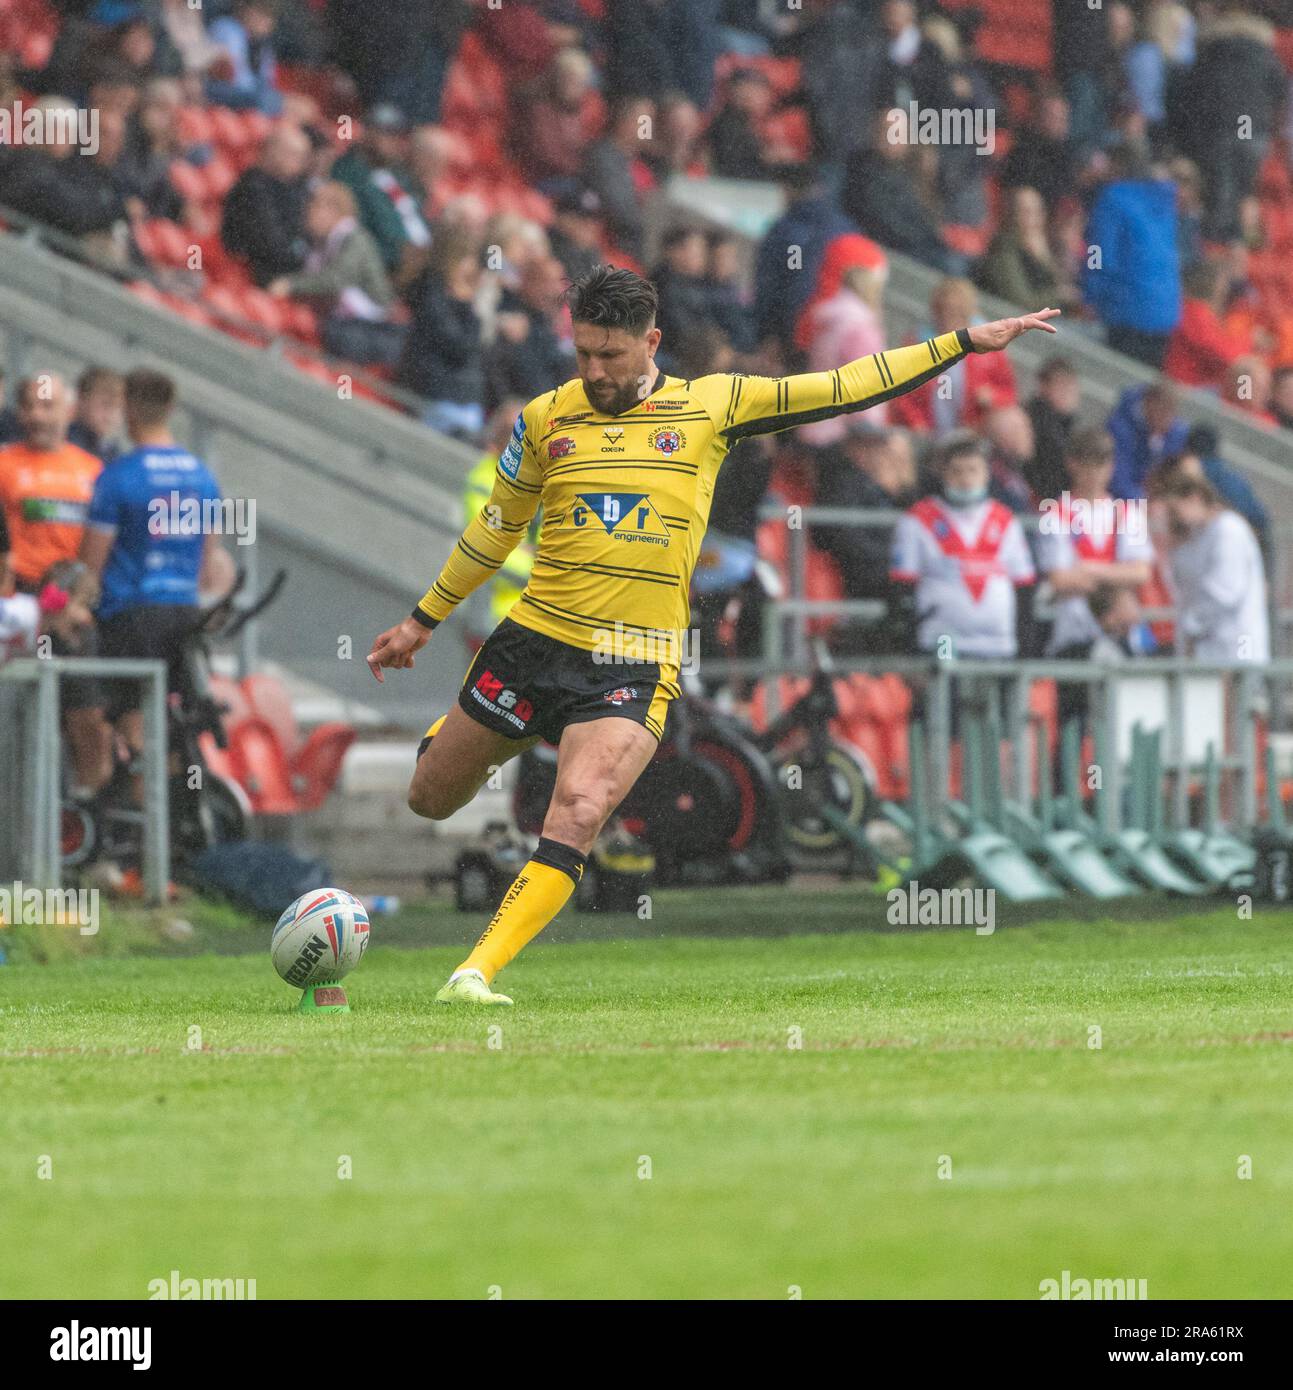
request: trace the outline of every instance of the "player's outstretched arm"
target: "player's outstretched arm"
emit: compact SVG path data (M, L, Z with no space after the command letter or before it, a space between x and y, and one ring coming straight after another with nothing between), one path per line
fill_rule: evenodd
M1045 308L1039 311L1021 316L1006 318L970 327L967 331L973 349L977 354L1001 350L1025 332L1035 330L1055 334L1058 330L1048 321L1062 314L1060 309Z
M887 350L845 364L833 370L780 377L716 376L704 379L713 415L720 421L719 429L730 442L755 434L772 433L867 408L909 392L934 379L971 352L988 352L1002 349L1023 333L1033 329L1055 333L1049 321L1061 311L1047 308L1032 314L945 333L920 343Z

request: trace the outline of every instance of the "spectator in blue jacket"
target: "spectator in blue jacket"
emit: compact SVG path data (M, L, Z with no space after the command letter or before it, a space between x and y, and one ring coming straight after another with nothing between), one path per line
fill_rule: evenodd
M1110 176L1097 195L1088 220L1086 239L1089 250L1082 285L1084 299L1106 325L1108 346L1159 370L1170 335L1180 319L1182 301L1180 259L1177 241L1176 184L1149 166L1139 148L1124 144L1110 154Z
M1190 426L1179 415L1179 394L1171 383L1164 381L1145 386L1132 387L1125 391L1106 424L1115 444L1115 463L1111 484L1112 496L1125 499L1145 497L1147 478L1166 458L1183 451Z
M856 233L858 229L829 194L816 184L812 171L806 166L788 166L782 182L789 202L781 217L770 227L758 249L755 271L755 313L757 337L761 343L770 339L784 345L790 343L796 318L814 288L826 245L837 236Z
M240 109L256 109L271 117L281 115L284 100L276 85L277 69L272 40L277 21L276 0L237 0L233 13L214 20L209 27L210 38L227 52L232 71L228 78L208 78L207 95L211 103Z

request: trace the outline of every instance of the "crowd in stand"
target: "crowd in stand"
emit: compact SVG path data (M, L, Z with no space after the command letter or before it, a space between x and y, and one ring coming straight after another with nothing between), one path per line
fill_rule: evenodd
M813 525L812 543L834 561L845 595L886 602L891 617L853 634L864 651L923 646L950 630L964 655L1147 649L1153 638L1139 608L1177 598L1179 648L1222 659L1265 659L1264 511L1211 430L1190 426L1184 387L1212 390L1266 428L1293 425L1293 322L1257 293L1247 271L1265 236L1256 195L1266 156L1282 147L1288 83L1272 26L1245 3L1053 4L1053 72L1021 87L1005 157L970 139L924 144L906 126L912 110L1004 114L1003 75L975 58L975 12L894 0L809 0L794 8L744 0L517 0L498 7L461 0L211 0L197 11L178 0L49 0L63 17L52 52L39 68L0 64L0 98L23 93L49 110L90 105L101 114L99 153L73 159L70 143L0 149L0 205L81 239L123 270L139 264L136 230L153 217L200 222L173 170L212 156L182 136L181 108L204 103L262 113L267 123L258 157L228 188L218 228L223 247L271 297L312 305L329 353L382 371L422 399L426 423L479 444L496 432L498 412L574 374L564 286L601 258L650 272L660 289L661 366L676 375L825 368L884 347L887 253L902 252L941 272L922 337L976 320L979 288L1025 307L1063 306L1070 330L1094 333L1167 377L1127 393L1107 420L1083 407L1079 375L1062 353L1045 366L1032 397L1023 400L1005 354L967 358L929 386L858 416L739 446L720 478L701 583L701 619L718 631L732 595L752 593L761 506L794 478L801 501L902 513L895 528ZM506 73L506 161L539 201L501 212L454 188L463 136L440 124L445 83L467 35ZM648 199L677 175L771 182L784 192L784 210L748 258L738 236L682 221L649 238ZM280 65L341 72L353 93L352 125L278 78ZM1138 541L1092 506L1103 499L1142 507L1148 525ZM778 88L767 59L798 59L798 85ZM1054 603L1015 602L1040 573ZM803 114L806 150L783 119L790 106ZM105 433L88 401L85 429ZM1061 544L1046 533L1062 509Z

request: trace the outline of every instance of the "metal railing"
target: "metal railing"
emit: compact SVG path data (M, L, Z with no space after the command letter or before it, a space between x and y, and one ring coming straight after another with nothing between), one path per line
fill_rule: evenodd
M65 677L133 680L141 685L144 745L142 758L143 806L142 882L146 901L164 903L170 874L170 838L166 701L166 669L163 662L96 658L22 658L0 666L0 883L16 879L41 888L58 889L62 886L63 741L61 723L60 680Z

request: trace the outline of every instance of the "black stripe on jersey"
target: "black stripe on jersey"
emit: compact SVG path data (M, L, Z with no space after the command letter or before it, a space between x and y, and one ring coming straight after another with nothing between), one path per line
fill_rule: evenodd
M879 392L861 401L838 405L834 404L779 417L775 416L746 421L719 432L731 442L762 433L773 433L845 414L858 412L910 392L940 375L948 359L933 366L904 383Z
M883 351L877 353L877 358L882 368L883 374L882 379L887 378L887 384L893 386L895 381L892 371L889 367Z
M470 560L485 567L493 569L499 568L503 562L487 555L469 544L464 537L457 542L457 546Z
M738 389L740 378L735 375L731 377L731 382L729 390L729 399L728 406L725 418L725 422L731 422L734 418L735 405L738 398Z
M656 572L649 572L638 571L627 568L593 562L581 563L562 562L554 559L550 556L537 556L534 562L534 568L544 565L566 572L588 572L611 578L658 584L677 589L680 582L677 576L661 575Z
M656 737L658 741L662 740L663 730L659 723L648 714L643 717L643 724L651 734Z
M648 428L659 427L666 423L706 421L710 418L705 411L697 409L690 411L677 411L661 412L658 418L654 412L643 415L627 413L619 416L604 416L590 415L590 418L555 426L539 437L537 444L541 445L553 435L570 433L585 428L602 430L616 426L636 425Z
M938 350L933 339L928 339L925 343L930 352L932 361L938 363L940 359Z
M833 403L839 403L843 395L843 390L838 367L832 373L832 399Z
M584 626L595 628L615 627L616 623L624 631L639 634L652 640L671 639L672 635L667 630L644 628L624 622L622 618L608 618L576 613L538 599L527 591L522 594L520 602L527 603L553 616Z
M591 459L584 461L564 464L559 468L549 470L547 477L552 478L575 471L594 471L598 472L619 471L661 471L694 475L699 471L699 464L658 462L650 459L630 459L618 460L614 463L597 459Z
M542 486L525 483L511 477L502 471L500 466L496 471L496 480L501 481L520 492L535 495L542 495Z
M450 590L438 579L432 583L432 590L437 593L448 602L454 605L461 603L463 600L463 596L457 595Z

